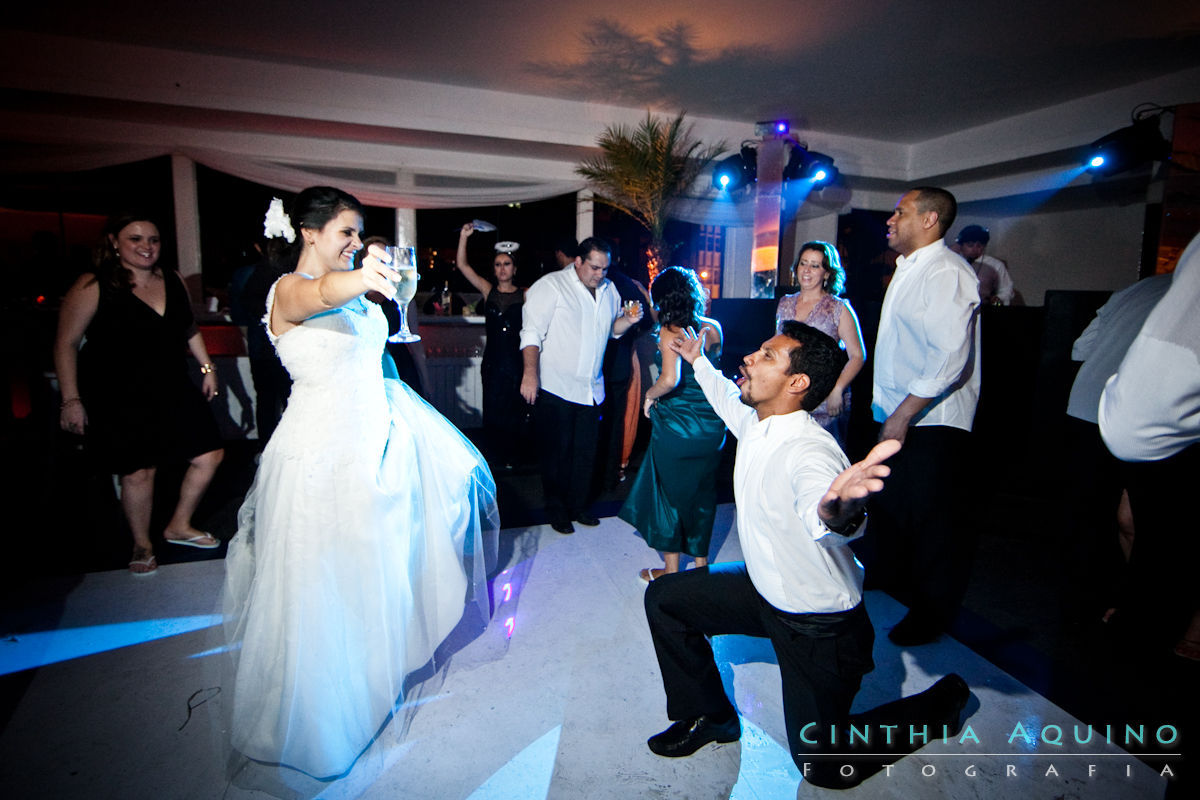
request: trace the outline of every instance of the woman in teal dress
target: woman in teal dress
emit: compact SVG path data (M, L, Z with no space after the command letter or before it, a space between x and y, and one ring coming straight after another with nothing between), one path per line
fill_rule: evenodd
M637 528L649 546L662 552L665 568L643 568L639 574L645 582L679 570L680 553L691 556L696 566L706 566L715 513L715 476L725 438L725 426L706 400L690 366L669 346L685 329L707 329L707 358L717 366L723 341L720 323L703 316L706 295L694 272L674 265L659 273L651 287L651 297L658 315L659 339L655 360L661 370L658 378L646 394L644 411L653 424L650 446L618 517Z

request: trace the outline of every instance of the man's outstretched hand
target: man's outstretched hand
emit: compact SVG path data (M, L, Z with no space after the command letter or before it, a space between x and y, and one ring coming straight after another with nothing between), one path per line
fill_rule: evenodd
M901 443L893 438L878 443L863 460L852 465L836 477L818 505L818 515L827 526L833 529L843 528L862 512L870 495L882 490L885 478L890 474L890 467L882 463L901 449Z
M707 342L708 328L702 326L699 332L690 327L681 331L680 335L669 343L669 347L691 365L703 354Z

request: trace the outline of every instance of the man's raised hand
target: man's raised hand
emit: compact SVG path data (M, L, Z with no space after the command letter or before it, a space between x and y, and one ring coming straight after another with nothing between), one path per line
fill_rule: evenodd
M708 329L704 327L698 332L690 327L680 332L682 333L669 343L669 347L690 364L703 354L706 344Z
M901 442L889 438L877 444L863 460L852 465L836 477L818 505L818 515L828 527L835 529L844 527L861 512L870 495L882 490L885 478L890 474L891 468L882 463L901 449Z

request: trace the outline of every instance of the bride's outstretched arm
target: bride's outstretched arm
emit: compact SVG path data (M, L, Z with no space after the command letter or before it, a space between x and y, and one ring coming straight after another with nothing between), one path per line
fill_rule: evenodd
M281 334L280 328L298 324L318 313L341 306L368 291L376 290L391 300L397 290L392 281L399 281L400 275L386 263L387 255L381 246L372 244L360 270L330 271L315 279L299 272L282 277L276 287L274 304L272 310L272 329Z

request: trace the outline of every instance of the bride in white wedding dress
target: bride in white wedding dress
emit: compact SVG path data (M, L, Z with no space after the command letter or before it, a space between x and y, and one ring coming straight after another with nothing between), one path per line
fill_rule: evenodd
M354 197L330 187L313 187L297 196L290 219L274 208L267 225L293 237L295 271L279 279L268 297L264 324L294 382L286 411L263 453L255 481L239 513L239 531L228 547L224 604L227 635L237 654L231 737L234 748L254 760L287 765L320 778L346 773L400 701L405 676L426 664L473 604L487 614L486 571L498 528L494 480L478 451L446 420L403 383L383 378L380 359L388 324L379 306L363 297L372 289L391 298L398 275L383 261L387 254L373 245L362 269L351 271L354 253L361 248L362 207Z

